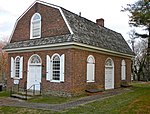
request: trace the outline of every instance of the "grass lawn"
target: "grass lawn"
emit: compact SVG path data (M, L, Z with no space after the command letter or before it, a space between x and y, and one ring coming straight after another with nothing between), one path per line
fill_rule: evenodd
M3 97L9 97L9 92L5 91L1 91L0 94L0 98Z
M132 89L133 91L119 95L117 95L113 97L102 100L95 101L95 102L83 105L81 105L81 106L66 110L67 111L57 112L43 110L29 109L25 108L11 107L1 106L0 109L0 114L38 114L150 114L150 83L133 83L133 87ZM60 101L61 102L65 102L64 100ZM45 102L47 103L46 100ZM64 99L63 97L62 99Z
M119 95L115 96L111 98L100 101L96 101L92 103L90 103L86 105L80 106L76 108L66 111L66 114L75 114L79 113L94 114L150 114L150 83L146 83L140 84L138 83L134 83L133 86L133 91L128 93L126 93Z
M50 96L42 96L27 100L28 102L41 103L54 104L58 104L70 101L72 101L79 98L86 96L84 95L76 97L70 97L66 98L68 97L64 97Z

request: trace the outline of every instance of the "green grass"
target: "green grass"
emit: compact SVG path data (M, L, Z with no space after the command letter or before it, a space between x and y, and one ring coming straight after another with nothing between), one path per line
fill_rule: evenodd
M135 83L137 84L133 84L133 90L134 91L130 92L115 96L111 98L100 101L95 101L95 102L80 106L76 108L71 109L67 111L66 110L66 114L79 114L83 113L90 114L150 114L150 83L145 84L141 84Z
M0 114L56 114L56 112L50 111L46 111L34 109L24 108L22 108L18 107L20 108L16 107L2 106L0 108Z
M0 93L0 97L8 97L9 96L9 92L7 91L1 91Z
M39 96L41 97L32 98L34 99L29 99L28 102L41 103L53 104L57 104L69 101L70 98L59 97L53 96Z
M80 96L76 97L62 97L52 96L48 95L50 96L42 96L33 98L28 100L28 102L41 103L54 104L58 104L71 101L85 96L85 95Z
M76 107L74 108L59 112L48 111L44 110L40 110L23 108L13 107L8 107L4 106L0 107L0 114L14 114L12 113L19 114L58 114L150 114L150 83L133 83L132 91L119 95L113 96L113 97L101 100L98 100L94 102ZM60 100L60 102L65 102L65 100L63 101ZM54 97L55 98L54 100L58 99ZM43 99L42 101L44 101Z

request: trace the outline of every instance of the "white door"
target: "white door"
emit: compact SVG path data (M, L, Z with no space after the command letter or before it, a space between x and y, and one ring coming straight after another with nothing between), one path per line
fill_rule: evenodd
M31 58L30 59L28 63L28 69L27 84L27 89L38 90L40 90L41 76L41 69L42 71L41 66L41 62L34 59L37 59L37 57L35 58L33 58L35 56L31 56L33 57ZM35 60L33 61L32 59L33 59Z
M114 85L113 82L113 68L111 67L106 67L105 70L105 89L113 89L114 88L113 85Z
M105 87L106 91L108 89L114 89L114 68L113 61L110 59L108 59L105 66Z

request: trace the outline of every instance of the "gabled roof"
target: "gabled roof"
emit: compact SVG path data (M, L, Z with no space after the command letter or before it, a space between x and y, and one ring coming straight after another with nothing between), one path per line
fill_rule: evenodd
M47 47L52 44L61 44L65 43L66 44L70 42L74 43L75 44L79 43L80 44L92 46L109 52L109 51L114 52L121 53L119 54L133 55L133 53L132 51L125 40L124 39L121 34L104 27L100 26L93 22L87 19L77 15L61 7L57 6L54 6L58 8L59 7L61 13L63 13L64 19L66 19L68 26L72 32L72 34L68 34L60 36L50 37L46 38L34 39L31 40L18 42L10 43L6 46L3 48L7 51L10 51L22 49L31 48L39 48L40 46L45 47L43 46ZM41 4L48 5L48 3L42 2L40 1Z

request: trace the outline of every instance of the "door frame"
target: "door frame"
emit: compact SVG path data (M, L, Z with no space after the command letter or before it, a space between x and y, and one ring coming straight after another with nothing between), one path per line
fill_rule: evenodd
M105 85L104 88L105 86L105 90L110 89L114 89L114 62L111 58L107 58L105 62L105 78L104 83L105 81ZM106 68L109 68L107 67L112 68L112 87L110 88L106 88ZM107 63L108 61L109 59L111 62L112 63Z
M28 90L30 87L28 87L29 82L28 81L30 74L30 66L33 66L31 67L36 66L40 66L39 76L41 77L39 81L40 81L41 84L42 72L42 62L41 58L38 54L34 54L31 56L30 57L28 61L28 67L27 80L27 86L26 84ZM31 63L31 59L35 56L39 59L39 62L37 63ZM38 85L40 86L40 84ZM36 88L36 87L35 86L35 88ZM41 87L39 87L39 88L40 88ZM31 89L32 89L32 88L31 87Z

